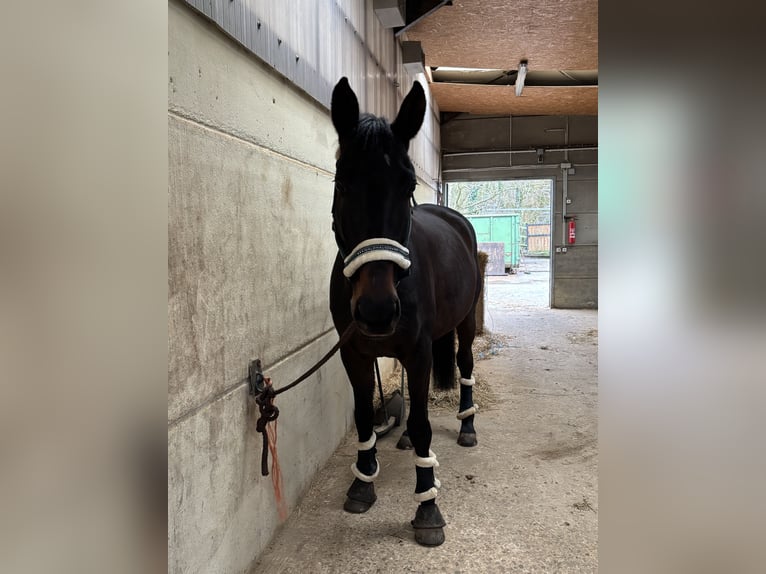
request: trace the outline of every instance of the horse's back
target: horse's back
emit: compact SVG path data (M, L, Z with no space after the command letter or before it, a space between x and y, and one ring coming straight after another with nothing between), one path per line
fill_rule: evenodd
M454 248L456 239L460 241L471 256L471 261L476 261L477 243L474 229L471 223L460 213L450 208L432 204L420 204L413 211L413 221L422 224L422 228L429 234L431 241L439 243L447 241L449 246Z
M414 249L418 267L422 270L428 269L435 313L435 335L439 335L456 326L473 308L479 296L481 287L481 274L479 270L475 232L469 221L458 212L446 207L429 204L422 204L413 209L413 229L411 239L411 249Z

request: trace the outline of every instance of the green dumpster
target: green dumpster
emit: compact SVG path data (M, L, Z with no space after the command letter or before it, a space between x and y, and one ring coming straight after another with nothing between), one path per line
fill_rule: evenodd
M519 214L489 214L487 215L476 215L466 216L473 226L476 233L478 242L504 242L505 266L512 269L518 268L520 253L520 231L519 224L520 218Z

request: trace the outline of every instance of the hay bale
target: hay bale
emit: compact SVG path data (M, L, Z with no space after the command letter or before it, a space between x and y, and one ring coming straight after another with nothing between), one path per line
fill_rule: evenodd
M476 317L476 334L478 335L484 333L484 319L485 297L485 291L484 286L486 275L485 273L489 255L483 251L478 251L478 262L482 277L483 278L481 292L477 304L475 313Z

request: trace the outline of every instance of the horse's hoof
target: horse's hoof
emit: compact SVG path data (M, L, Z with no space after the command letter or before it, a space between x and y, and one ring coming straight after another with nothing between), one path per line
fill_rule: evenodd
M410 522L414 529L415 539L418 544L425 546L439 546L445 541L445 537L443 528L446 524L439 510L438 505L434 504L419 505L415 519Z
M408 435L402 434L399 440L396 445L396 448L402 450L412 450L413 446Z
M424 528L424 529L415 529L415 541L422 546L439 546L445 541L445 537L443 528Z
M345 502L343 507L346 512L358 514L365 513L371 508L372 504L362 501L355 500L348 497Z
M465 433L461 432L458 437L457 442L460 446L468 447L472 447L477 445L476 433Z
M352 513L364 513L373 505L377 498L374 489L373 483L365 482L355 478L347 493L347 498L343 507L345 511Z

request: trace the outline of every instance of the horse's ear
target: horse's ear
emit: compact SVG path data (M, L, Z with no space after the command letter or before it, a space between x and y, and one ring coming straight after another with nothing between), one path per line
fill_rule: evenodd
M391 126L393 132L406 146L417 133L422 125L426 109L426 100L423 88L418 81L415 81L410 91L404 100L397 116Z
M332 94L331 105L331 113L333 124L339 137L341 143L349 137L357 127L359 119L359 106L357 98L349 84L347 77L342 77L335 86Z

